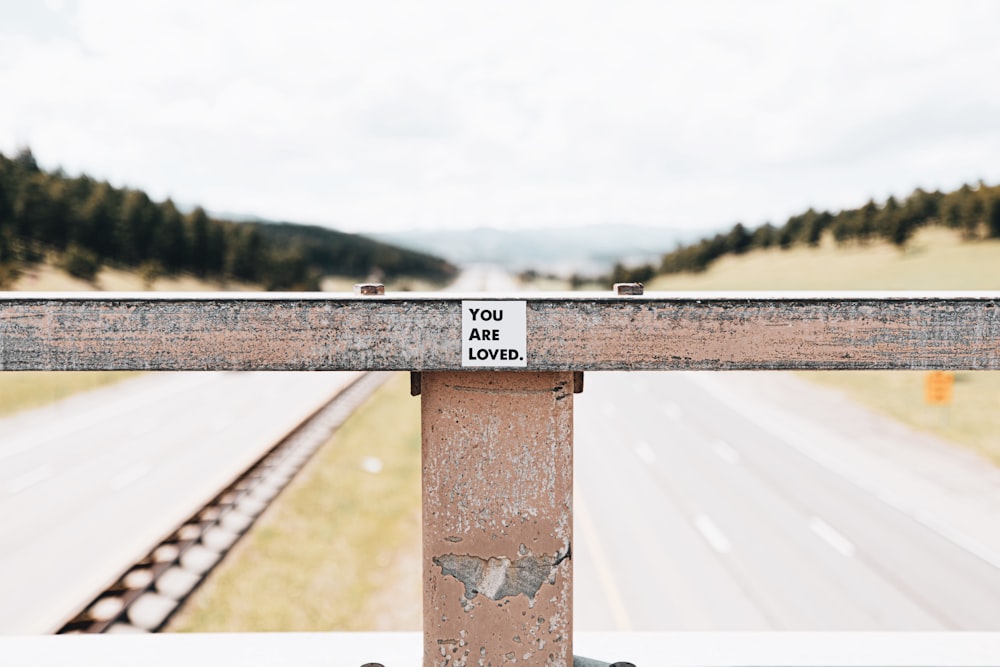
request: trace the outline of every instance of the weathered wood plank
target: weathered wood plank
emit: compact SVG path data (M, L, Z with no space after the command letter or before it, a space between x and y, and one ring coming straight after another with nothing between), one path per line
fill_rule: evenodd
M623 296L572 293L563 295L509 295L504 298L527 301L528 370L781 369L1000 369L1000 294L944 296L838 294L690 296L658 294ZM204 296L119 295L0 295L0 370L101 370L124 369L223 370L277 369L290 370L461 370L461 297L449 295L390 295L377 297L219 294ZM475 299L500 299L494 294L476 294Z

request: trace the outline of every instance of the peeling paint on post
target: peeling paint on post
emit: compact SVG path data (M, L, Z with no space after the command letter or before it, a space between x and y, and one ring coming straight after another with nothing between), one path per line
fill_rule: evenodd
M475 371L471 372L424 372L421 379L423 458L424 665L454 667L514 664L566 666L572 665L572 411L574 380L572 372Z

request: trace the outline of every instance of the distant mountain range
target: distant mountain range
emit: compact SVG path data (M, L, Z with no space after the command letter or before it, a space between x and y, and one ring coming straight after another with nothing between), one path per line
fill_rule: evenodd
M593 275L606 272L617 262L634 265L652 261L657 266L662 255L675 249L677 245L689 243L699 238L705 232L622 224L604 224L561 228L547 228L528 230L502 230L494 228L480 228L465 230L406 231L365 234L375 239L437 255L457 264L485 263L498 264L512 271L531 269L563 276L574 274Z

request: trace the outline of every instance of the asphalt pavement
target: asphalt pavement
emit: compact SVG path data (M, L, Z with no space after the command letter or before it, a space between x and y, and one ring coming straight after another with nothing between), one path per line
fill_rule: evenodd
M575 396L575 451L574 622L578 631L1000 631L1000 469L984 459L880 416L837 393L784 372L588 372L583 393ZM509 292L517 287L507 273L486 265L469 269L456 289Z
M0 634L30 634L54 631L82 605L115 580L122 570L143 555L269 449L291 429L348 385L358 373L213 373L152 373L0 421Z
M582 631L931 630L1000 630L1000 469L956 446L919 434L787 373L591 372L575 402L575 628ZM292 426L346 385L354 373L154 373L0 421L0 634L49 632L252 462ZM453 289L473 292L514 289L510 277L490 267L475 267Z
M1000 630L1000 470L967 452L916 433L786 373L589 373L575 405L576 506L575 565L575 627L579 630L734 630Z

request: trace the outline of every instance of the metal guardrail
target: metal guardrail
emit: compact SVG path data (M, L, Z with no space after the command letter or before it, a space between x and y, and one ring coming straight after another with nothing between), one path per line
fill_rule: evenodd
M1000 293L926 295L913 293L771 294L653 294L567 293L563 294L475 295L476 300L495 302L515 300L526 302L527 370L944 369L1000 369ZM40 370L462 370L462 295L412 294L364 296L334 295L217 294L201 295L115 294L32 295L0 293L0 370Z
M1000 369L1000 294L643 294L635 287L610 294L385 295L373 290L355 295L0 295L0 370L109 370L132 369L211 370L418 370L413 387L422 400L424 544L424 665L502 664L516 660L534 665L569 665L572 661L572 396L582 388L579 371L626 370L879 369ZM510 335L510 320L516 320L511 347L493 344ZM485 353L470 350L473 340Z

